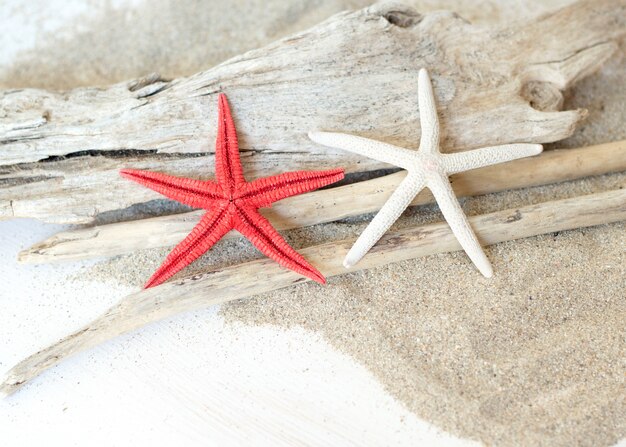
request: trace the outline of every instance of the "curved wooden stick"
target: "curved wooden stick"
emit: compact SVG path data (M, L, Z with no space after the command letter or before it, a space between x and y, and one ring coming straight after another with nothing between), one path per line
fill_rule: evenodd
M73 334L27 358L11 369L0 387L0 392L10 393L64 359L107 340L155 321L180 313L283 288L307 280L299 275L283 268L268 259L261 259L168 283L127 296L102 316ZM470 218L472 226L483 243L490 244L552 232L626 220L626 189L521 207ZM425 226L388 233L352 271L442 252L459 250L460 246L446 223L442 222ZM355 240L350 239L306 248L300 252L327 276L334 276L347 272L340 263Z
M564 181L594 175L626 170L626 140L583 148L546 151L538 156L466 172L452 176L451 180L457 196L470 196ZM59 233L21 252L18 259L25 263L39 263L81 259L127 253L140 249L170 246L184 238L198 221L202 211L186 213L79 229ZM281 201L261 211L277 229L290 229L338 220L343 218L377 211L405 176L404 171L391 175L346 186L319 191ZM411 204L418 205L433 201L431 193L425 189ZM229 233L228 237L237 237L238 233Z

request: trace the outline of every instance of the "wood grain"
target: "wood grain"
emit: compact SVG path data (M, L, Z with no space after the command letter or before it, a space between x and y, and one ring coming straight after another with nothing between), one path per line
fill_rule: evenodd
M211 177L216 116L216 94L228 93L238 128L246 173L250 179L295 169L316 169L343 166L349 173L383 167L379 162L315 145L305 136L309 130L336 130L374 138L405 147L416 147L420 136L417 100L417 70L426 66L432 75L443 131L443 147L450 151L514 142L547 143L569 136L585 114L584 110L557 112L562 103L561 91L599 67L616 50L615 40L626 31L626 7L621 0L586 0L536 20L492 28L471 25L452 12L440 12L423 15L404 5L387 3L337 15L314 28L237 57L191 77L167 80L155 75L102 88L82 88L60 93L33 89L0 91L0 217L31 217L58 223L88 223L98 214L159 198L155 193L122 180L117 173L122 168L148 169L200 178Z

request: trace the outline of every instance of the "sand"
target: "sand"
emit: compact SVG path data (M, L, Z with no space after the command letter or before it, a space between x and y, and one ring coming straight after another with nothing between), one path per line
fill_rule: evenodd
M626 226L622 223L546 235L499 244L486 250L495 267L494 279L482 279L464 253L441 254L332 278L323 292L316 286L306 284L222 306L220 313L231 323L307 329L323 336L329 343L367 367L396 399L422 418L454 434L498 445L611 445L626 435L626 330ZM182 7L163 19L166 3L160 0L138 13L123 13L137 18L139 25L127 35L109 24L108 18L123 12L110 11L81 38L71 42L50 41L25 54L9 69L0 69L0 81L9 86L31 85L57 88L122 80L157 68L168 75L190 74L234 54L315 23L336 10L362 2L270 2L264 16L253 19L243 14L237 1L217 19L211 10L197 15ZM621 52L600 71L568 92L566 108L587 107L591 115L574 136L553 146L572 147L626 138L626 59L623 45ZM466 199L463 204L467 214L478 214L526 204L626 187L625 173ZM87 273L97 280L110 279L129 285L143 284L169 250L155 249L115 258L91 268ZM372 216L363 217L286 232L287 239L296 248L357 235ZM246 240L223 241L183 274L240 262L260 256ZM487 21L511 17L527 10L542 11L549 8L536 2L507 9L495 2L461 2L456 9L471 19ZM395 229L442 219L435 205L409 209L395 225ZM135 59L116 51L92 53L104 34L116 49L129 43L124 39L147 35L134 50ZM67 51L57 62L58 46ZM36 76L45 66L49 77ZM429 2L423 10L434 9L435 2ZM66 71L74 63L79 69Z
M5 22L13 25L0 39L0 46L18 48L20 53L6 61L0 60L0 88L38 87L59 90L81 86L104 85L158 72L166 78L186 76L211 67L229 58L310 27L343 10L365 7L375 2L368 0L252 0L214 0L182 3L175 0L153 0L145 3L139 0L105 2L94 0L68 0L64 7L48 10L44 2L19 2L0 11L0 16L7 14ZM533 13L541 13L572 2L568 0L513 2L503 0L405 0L422 12L451 8L473 22L483 23L516 18ZM70 17L75 26L60 26L63 17ZM29 35L38 35L38 39L29 43ZM135 7L119 6L134 3Z
M306 284L223 306L221 312L228 322L285 327L301 327L323 335L331 344L369 368L392 395L421 417L457 435L500 445L611 445L626 434L624 391L625 318L624 281L626 274L626 227L623 223L546 235L500 244L486 249L497 273L491 281L481 277L463 253L441 254L330 279L322 294L318 287ZM564 184L469 199L463 205L469 214L607 190L626 186L626 173L592 178ZM92 268L86 273L97 280L115 280L132 286L145 282L169 250L160 248L120 257ZM366 218L286 232L289 241L297 248L357 234L368 223ZM179 276L258 257L257 253L246 240L224 241ZM441 219L435 206L412 208L395 227L399 228Z

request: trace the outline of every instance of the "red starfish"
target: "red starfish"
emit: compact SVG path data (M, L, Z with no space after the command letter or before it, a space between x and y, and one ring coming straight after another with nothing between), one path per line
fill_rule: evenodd
M121 175L145 186L169 198L193 207L208 210L187 237L175 247L144 287L148 288L160 284L191 263L207 251L231 229L236 229L247 238L263 253L280 264L320 283L325 284L325 278L285 241L266 218L261 215L258 210L284 198L304 193L341 180L344 176L343 168L324 171L303 171L291 172L247 182L244 178L240 160L236 132L225 94L220 94L218 101L218 122L215 161L217 182L176 177L154 172L137 170L122 170Z

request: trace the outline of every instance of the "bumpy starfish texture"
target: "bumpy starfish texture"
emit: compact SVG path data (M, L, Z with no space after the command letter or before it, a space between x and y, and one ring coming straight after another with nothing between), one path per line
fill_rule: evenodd
M215 158L216 172L216 181L205 181L171 176L159 173L137 170L122 170L121 175L145 186L167 197L195 208L202 208L208 210L186 238L177 245L146 284L145 289L160 284L194 261L209 249L231 229L236 229L247 238L263 253L280 264L320 283L325 283L325 278L285 241L266 218L258 212L259 208L266 207L279 200L313 190L340 180L344 177L343 169L320 171L303 171L291 172L247 182L244 178L240 160L236 132L225 94L220 94L218 101L218 122Z
M403 148L377 141L347 134L328 132L310 132L308 137L320 144L349 151L400 167L408 171L408 174L357 240L344 260L344 266L348 268L359 262L393 224L421 190L425 187L429 188L438 204L442 213L462 247L483 275L490 278L493 274L493 270L454 193L448 178L451 174L539 154L543 150L540 144L512 144L488 147L459 153L441 154L439 148L439 125L431 81L426 70L421 68L418 77L418 100L421 129L420 148L416 151Z

